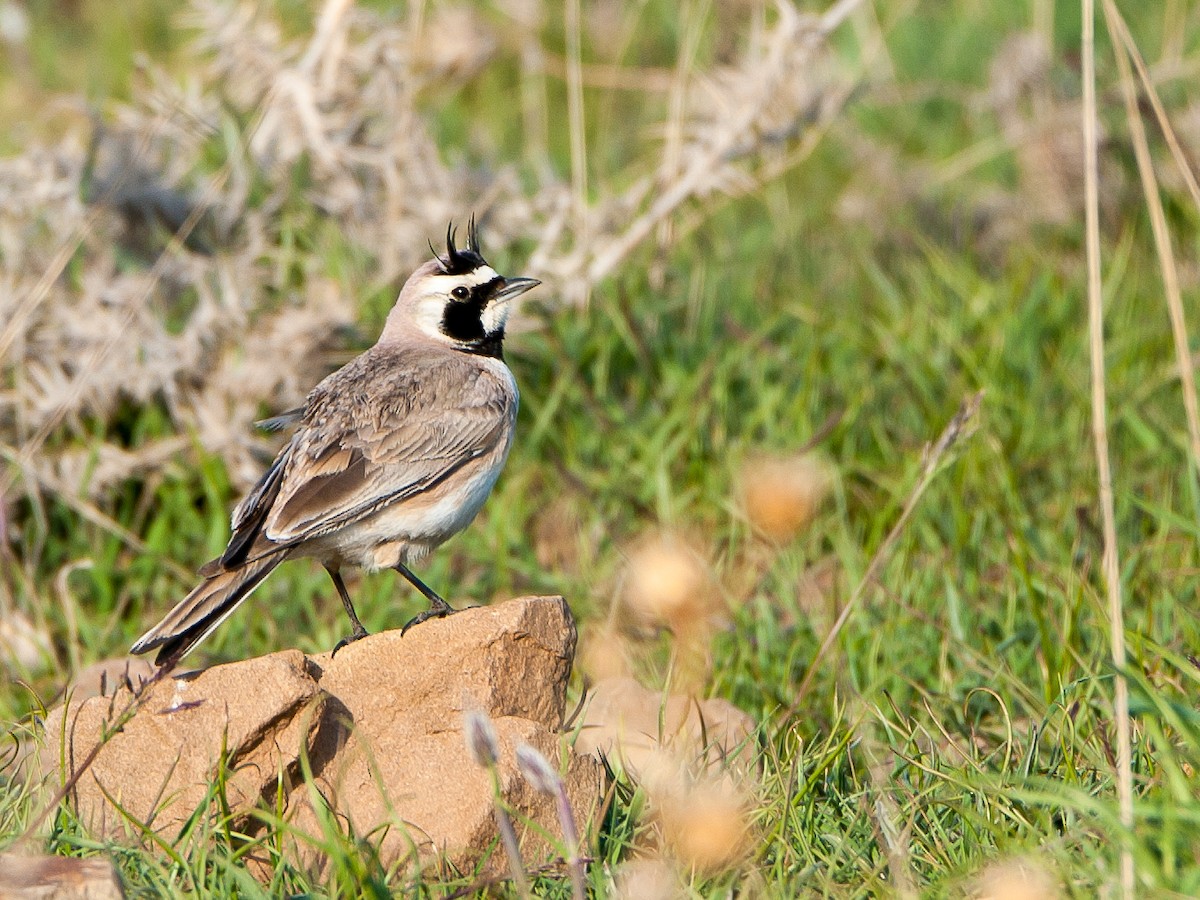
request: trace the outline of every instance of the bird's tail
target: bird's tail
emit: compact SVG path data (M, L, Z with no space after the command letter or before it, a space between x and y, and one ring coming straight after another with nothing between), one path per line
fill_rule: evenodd
M208 577L182 600L157 624L140 638L131 649L131 653L138 655L157 648L156 665L175 664L217 628L289 554L286 549L249 561L231 570L218 572Z

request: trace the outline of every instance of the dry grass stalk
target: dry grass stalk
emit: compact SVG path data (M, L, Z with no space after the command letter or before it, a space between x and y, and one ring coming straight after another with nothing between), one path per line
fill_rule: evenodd
M584 900L586 893L584 863L580 853L580 841L573 811L564 781L547 759L535 748L527 744L520 744L516 751L517 764L523 776L537 791L555 797L556 810L566 847L566 860L570 874L574 900Z
M661 169L658 178L662 188L649 194L656 199L625 231L598 248L583 271L591 283L609 274L655 227L689 198L724 190L745 178L732 162L773 141L775 135L803 120L811 100L796 88L808 82L798 75L808 67L822 41L860 5L860 0L840 0L817 20L804 17L788 4L779 4L779 22L764 39L760 59L742 70L730 72L721 84L709 83L707 93L713 117L708 123L702 118L690 124L690 140L680 152L686 163L682 172Z
M1200 209L1200 186L1188 156L1181 145L1160 98L1153 79L1123 17L1115 7L1111 19L1106 16L1106 22L1115 40L1120 42L1132 61L1142 84L1144 95L1150 104L1180 173L1196 206ZM1181 29L1179 33L1180 39L1185 32Z
M894 796L897 787L890 778L895 766L894 755L865 728L866 716L860 717L855 729L863 751L867 758L871 789L864 799L875 827L876 841L886 854L891 889L896 897L908 900L919 896L912 870L912 820L905 820Z
M1182 391L1193 465L1200 467L1200 406L1197 401L1194 372L1175 255L1145 130L1138 107L1138 98L1126 46L1119 45L1115 49L1125 107L1138 169L1143 188L1160 265L1176 356L1176 363ZM1118 22L1119 14L1112 0L1104 0L1105 20L1110 33L1117 35L1122 24Z
M906 501L900 516L873 555L862 577L834 623L822 641L798 688L786 720L795 716L819 667L851 614L858 606L867 589L874 581L899 536L903 531L923 494L937 473L941 462L946 454L971 427L984 393L981 391L965 400L934 444L926 449L919 478Z
M1083 57L1085 180L1087 279L1093 434L1097 463L1104 546L1102 564L1108 599L1110 634L1115 677L1114 720L1117 736L1117 773L1119 812L1122 826L1132 835L1133 803L1131 732L1128 685L1125 677L1126 655L1121 584L1107 425L1099 219L1097 146L1098 134L1095 86L1095 0L1082 0L1083 24ZM1132 851L1127 841L1123 841L1120 858L1122 896L1127 900L1134 896L1135 872Z
M581 19L580 0L567 0L564 26L567 52L567 94L573 200L574 240L585 247L589 243L588 190L588 177L581 66ZM586 302L589 285L583 287L583 294L578 299Z
M512 821L504 805L498 769L499 745L493 725L486 714L477 710L468 710L464 715L464 741L476 764L487 770L492 782L492 798L494 818L508 862L511 876L520 896L526 900L531 897L529 882Z

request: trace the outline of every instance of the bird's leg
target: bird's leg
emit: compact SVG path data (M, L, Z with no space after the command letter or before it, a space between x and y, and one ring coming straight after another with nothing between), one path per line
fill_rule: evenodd
M456 612L446 601L424 583L400 561L393 567L410 582L430 603L430 608L409 620L402 628L402 634L412 627L431 618L440 618L452 613Z
M344 608L352 624L352 633L347 637L339 641L333 649L331 656L335 656L338 651L347 645L369 635L369 633L359 620L345 584L338 569L327 565L325 567L331 578L339 595Z

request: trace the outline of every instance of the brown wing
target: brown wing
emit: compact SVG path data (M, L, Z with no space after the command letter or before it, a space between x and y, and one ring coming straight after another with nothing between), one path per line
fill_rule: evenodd
M399 350L376 347L325 380L310 396L303 419L282 463L282 476L262 526L262 535L275 544L288 544L322 535L435 486L469 461L489 453L509 438L516 411L516 395L510 379L481 366L473 356L436 350Z

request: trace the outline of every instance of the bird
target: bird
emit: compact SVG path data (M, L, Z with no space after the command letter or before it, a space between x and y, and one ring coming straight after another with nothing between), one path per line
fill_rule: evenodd
M333 650L367 636L342 577L342 567L357 567L370 573L392 567L429 601L430 607L404 624L404 631L429 619L456 611L408 568L471 523L491 491L507 459L513 439L519 400L517 385L502 353L511 301L541 283L535 278L501 276L482 256L475 219L470 218L466 248L456 248L454 224L447 227L445 252L420 265L405 282L375 345L320 382L298 408L258 424L272 430L295 429L264 475L231 513L231 537L223 554L198 570L203 580L130 649L134 655L157 650L156 665L172 667L227 619L269 574L285 560L303 557L319 560L330 576L353 629Z

